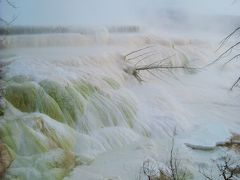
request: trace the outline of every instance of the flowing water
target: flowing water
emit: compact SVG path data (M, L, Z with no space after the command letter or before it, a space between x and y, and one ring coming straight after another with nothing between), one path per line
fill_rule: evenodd
M223 141L231 137L231 133L239 133L240 123L239 98L239 90L228 91L232 84L239 75L239 63L234 63L222 68L221 62L206 68L202 68L217 57L216 52L218 38L209 37L202 39L197 39L193 37L175 37L158 33L143 32L129 33L109 33L105 30L98 33L81 35L76 34L11 35L4 38L4 44L7 48L1 50L1 60L5 65L3 69L5 74L4 107L4 114L0 121L0 137L1 149L7 154L4 179L81 179L85 180L110 179L116 179L129 180L146 178L141 172L142 163L147 159L153 159L163 164L169 160L173 133L176 128L175 143L175 149L177 156L189 169L196 179L201 179L198 171L199 165L211 166L211 158L219 157L223 150L219 149L209 152L195 151L186 147L183 143L190 143L200 145L214 145L219 141ZM147 65L170 56L167 62L174 66L180 66L199 67L200 69L189 70L179 69L165 69L150 71L141 71L140 76L144 81L140 83L132 74L127 73L126 69L130 67ZM125 55L136 50L148 46L152 46L130 55L125 59ZM142 60L147 54L154 54Z

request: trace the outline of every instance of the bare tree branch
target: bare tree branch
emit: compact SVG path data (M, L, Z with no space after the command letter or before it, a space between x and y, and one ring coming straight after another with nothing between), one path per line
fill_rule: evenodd
M140 67L135 69L138 71L144 70L157 69L186 69L195 70L199 68L188 67L184 66L150 66L148 67Z
M239 44L240 46L240 41L237 42L233 45L231 46L226 50L215 60L209 64L206 66L208 66L216 62L221 59L226 55L231 53L233 49L237 47ZM222 40L218 49L216 50L218 50L223 47L224 44L234 35L238 32L240 31L240 26L238 27L232 32ZM225 66L232 61L240 57L240 54L239 53L235 55L222 65ZM240 81L240 76L234 83L231 87L230 90L233 90L234 86L235 88L236 86ZM239 52L239 49L238 50Z
M136 59L145 55L148 54L155 52L157 52L155 50L153 51L146 52L144 53L131 58L125 59L127 60L131 60Z
M240 41L236 43L230 47L221 54L218 56L219 57L207 65L206 66L206 67L211 65L222 59L224 55L225 55L233 50L236 46L240 45Z
M199 172L204 178L209 180L213 180L212 176L211 178L209 174L208 176L205 171L200 169L199 168Z
M222 46L235 34L239 29L240 31L240 27L237 28L227 36L220 42L220 46L218 47L217 51L222 48Z
M216 161L216 165L218 172L218 174L217 174L221 179L226 180L232 180L239 179L240 175L240 168L239 161L234 158L231 156L227 154L227 155L221 157L214 161L215 163ZM205 179L212 180L213 180L212 173L212 171L209 176L204 170L200 169L199 171Z
M173 160L173 154L175 142L176 130L176 129L175 127L173 134L172 140L172 144L170 152L170 165L171 175L173 179L174 180L176 180L176 166L175 168L176 164L176 159L175 161L175 165L174 167Z
M240 57L240 54L238 54L234 56L229 60L222 65L225 66L230 62L235 59L236 59Z
M152 46L148 46L137 50L131 52L126 55L125 56L125 61L127 57L128 56L135 53L140 51L146 49L153 47L154 47L154 45L150 45Z
M158 66L162 64L164 63L162 62L164 62L174 56L176 56L174 55L176 54L172 55L160 60L158 60L148 65L149 66L155 65L154 64ZM143 58L136 63L135 66L137 66L137 64L138 64L143 60L152 56L159 54L160 53L155 53L157 54L152 54Z
M9 21L8 21L0 17L0 22L2 22L7 26L11 25L17 18L17 16L15 16Z
M240 83L240 76L234 83L230 89L230 90L234 90L233 89L238 83L239 81Z
M14 22L17 18L17 16L13 16L10 21L7 20L1 17L0 18L0 22L1 22L6 26L8 26ZM5 0L6 3L11 7L15 9L17 8L14 3L9 0ZM0 1L1 4L3 1Z
M10 0L6 0L6 1L8 4L10 6L15 9L18 7L12 2Z

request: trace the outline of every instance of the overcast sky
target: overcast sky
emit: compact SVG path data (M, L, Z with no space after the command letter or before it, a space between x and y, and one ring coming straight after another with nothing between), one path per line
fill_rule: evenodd
M19 16L14 23L16 25L100 25L141 23L145 17L151 17L155 14L167 9L174 10L179 10L185 12L190 15L193 14L217 14L236 15L240 15L240 4L239 0L233 4L233 0L11 0L11 2L15 2L17 9L13 9L5 4L4 0L0 5L0 16L10 20L15 15Z

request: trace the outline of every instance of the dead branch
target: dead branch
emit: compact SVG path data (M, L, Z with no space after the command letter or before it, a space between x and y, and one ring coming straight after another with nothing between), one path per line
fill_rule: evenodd
M155 55L157 54L151 54L149 55L144 57L138 61L135 65L135 67L131 67L129 66L125 69L123 70L129 74L133 75L139 82L142 82L143 80L140 75L140 72L145 70L146 71L153 75L153 73L151 73L151 71L156 70L165 69L169 70L176 69L195 70L199 69L200 68L196 68L184 66L177 66L167 65L163 65L165 61L169 59L174 56L175 56L175 54L165 58L151 63L147 65L137 66L138 63L147 58L151 56ZM170 64L172 63L167 63ZM155 74L154 76L156 76Z
M236 54L238 55L233 56L231 59L226 62L225 62L223 66L225 66L233 60L239 58L240 56L240 54Z
M150 52L146 52L144 53L131 58L125 59L129 61L130 60L136 59L143 56L151 53L155 52L157 51L148 51Z
M124 56L126 61L127 57L128 56L135 53L140 51L146 49L153 47L154 47L154 45L150 45L152 46L148 46L137 50L131 52Z
M220 59L226 54L230 51L232 51L234 47L238 46L240 43L240 42L238 42L236 43L230 47L220 55L217 59L218 61Z
M9 21L6 20L0 17L0 22L2 22L7 26L11 25L17 18L17 16L13 16L15 17L11 17L13 18Z
M221 41L219 46L217 50L217 51L222 48L225 43L238 31L240 30L240 27L237 28L227 36Z
M225 56L226 56L230 55L235 48L240 45L240 41L238 41L235 43L222 53L213 61L206 65L205 67L207 67L215 63L220 60ZM236 33L240 31L240 26L238 27L227 36L220 42L220 46L218 47L217 51L223 47L228 40L229 42L229 39L233 37ZM239 53L235 55L226 62L223 65L223 67L227 65L227 64L240 57L240 54ZM233 84L230 89L230 90L234 90L232 89L237 86L237 85L240 81L240 76Z
M240 166L239 161L238 161L231 156L227 155L223 156L214 161L215 163L216 161L216 165L218 172L218 177L220 177L224 180L230 180L239 179L240 175ZM200 169L199 171L204 178L209 180L213 180L212 173L212 172L208 175L204 170Z
M176 157L176 153L174 152L175 150L175 141L176 131L176 127L173 132L171 147L170 154L169 165L167 174L170 178L172 180L183 180L187 178L187 169L183 167L182 168L181 160Z
M184 66L144 66L146 67L142 67L136 68L136 71L146 70L157 69L184 69L195 70L199 68L188 67Z
M149 66L156 65L154 66L159 66L165 62L167 60L174 56L175 56L175 54L170 56L169 56L165 58L154 62L148 65ZM145 59L155 55L160 54L161 53L154 53L156 54L152 54L143 58L136 63L135 66L136 68L138 64Z
M199 173L206 179L211 180L213 180L212 173L211 171L210 175L207 174L204 169L199 169Z
M175 128L172 136L171 143L170 156L168 161L167 164L157 163L154 160L152 161L148 159L149 160L144 161L143 166L143 173L147 176L148 180L185 180L189 178L190 176L190 174L188 170L182 166L180 159L177 158L175 151L175 144L176 128Z
M1 17L0 18L0 23L1 21L4 25L8 26L14 22L16 20L17 16L13 16L10 21L7 20ZM14 4L14 3L9 0L5 0L6 3L11 7L15 9L18 7ZM1 1L0 1L1 4L3 2Z
M176 180L177 169L176 164L176 158L174 164L173 163L174 159L173 158L173 154L175 142L176 130L175 128L174 130L172 139L172 143L170 153L170 167L171 175L173 179L174 180Z
M229 146L236 145L240 145L240 141L239 141L229 140L231 141L221 142L216 143L216 146L226 146L224 147Z
M230 90L234 90L233 89L240 81L240 76L234 83L230 89Z
M158 168L157 168L155 163L154 163L148 159L149 160L144 161L143 164L143 172L148 178L148 180L151 180L151 178L156 176L160 173L159 172Z
M210 63L206 65L206 67L211 65L222 59L225 55L233 50L236 46L240 45L240 41L236 43L230 47L218 56L215 60Z
M217 165L217 167L220 173L219 175L221 178L222 176L224 180L232 180L234 176L235 177L239 177L239 172L238 172L240 168L240 165L236 164L236 161L232 160L232 157L228 156L224 156L220 158L219 159L220 162Z
M238 27L228 35L221 41L219 46L216 51L220 50L225 44L226 43L228 43L226 42L230 40L229 39L235 35L239 30L240 32L240 26ZM226 50L221 54L213 61L207 65L206 66L206 67L211 65L220 60L221 58L228 53L230 53L234 48L240 44L240 42L238 42L236 43ZM229 62L238 57L237 55L230 59Z
M16 9L17 7L14 3L9 0L6 0L7 4L13 8Z
M141 62L146 59L156 55L161 54L161 52L157 52L159 53L153 53L144 57L138 61L135 65L136 66Z

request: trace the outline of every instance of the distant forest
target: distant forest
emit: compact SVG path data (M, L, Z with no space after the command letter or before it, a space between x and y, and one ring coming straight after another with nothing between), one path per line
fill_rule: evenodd
M92 34L96 32L103 31L107 31L111 33L121 33L138 32L140 31L140 27L135 25L132 25L128 26L112 26L105 28L89 28L81 27L77 28L65 27L62 26L52 27L30 26L16 26L4 27L0 27L0 35L4 35L23 34L35 34L62 33L73 33L88 34Z

